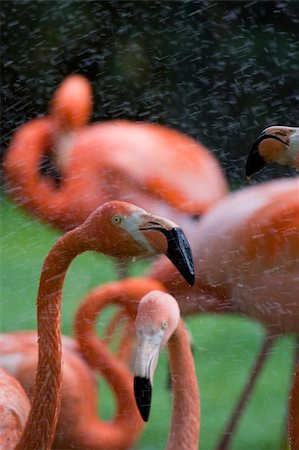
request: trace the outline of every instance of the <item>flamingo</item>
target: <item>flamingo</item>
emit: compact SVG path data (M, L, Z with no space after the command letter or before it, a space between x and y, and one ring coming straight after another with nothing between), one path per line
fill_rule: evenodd
M21 436L24 425L25 425L30 408L29 400L22 387L16 379L8 372L0 367L0 444L0 448L5 449L14 448Z
M137 306L141 297L151 290L156 289L162 290L163 286L157 281L150 279L144 284L143 280L134 279L127 279L120 283L108 283L91 291L80 305L75 318L75 340L66 336L62 336L63 362L62 396L53 448L58 449L74 448L87 450L91 448L97 450L118 450L130 448L138 437L143 427L143 423L135 406L132 387L133 382L131 373L107 348L96 336L94 330L96 323L97 316L105 306L114 303L121 306L132 319L136 317ZM13 374L31 397L34 389L34 381L37 363L37 350L36 333L30 332L15 332L0 335L0 366L5 368ZM117 402L117 413L114 419L106 422L97 417L95 374L90 372L90 368L97 370L105 377L108 383L113 389Z
M63 370L62 385L62 398L53 448L71 448L70 446L60 445L66 431L72 424L71 420L68 415L70 410L74 412L79 409L84 412L88 411L96 411L97 388L95 375L80 353L79 348L75 340L63 335L62 338ZM4 334L0 334L0 366L10 372L21 384L30 400L34 391L34 384L37 365L38 349L36 332L22 332L18 331ZM85 422L85 416L81 415L78 420ZM134 416L134 408L130 413ZM138 422L136 422L136 429L138 426ZM79 448L74 445L72 448Z
M299 276L299 178L277 180L245 188L226 197L205 214L198 224L197 242L191 242L195 263L196 280L193 287L189 288L186 284L163 258L159 258L147 275L156 279L163 283L169 293L177 299L182 315L204 312L231 313L244 315L256 319L266 326L266 337L246 387L235 409L223 438L218 447L224 450L228 445L238 422L239 417L256 379L277 337L285 333L299 334Z
M298 360L294 375L293 382L290 395L290 404L289 425L289 441L291 450L295 450L299 448L299 362Z
M87 125L91 112L92 96L89 82L81 75L71 75L65 79L55 92L51 102L49 115L31 120L20 127L13 136L4 161L4 168L7 184L7 191L12 199L36 216L65 231L80 225L93 210L106 201L113 200L129 201L156 214L170 218L183 227L187 235L191 233L198 216L227 193L227 185L220 166L214 157L204 146L193 139L177 131L157 124L132 122L125 120L114 120ZM42 160L48 155L54 160L56 180L41 173Z
M72 261L80 254L86 251L92 251L119 258L157 254L161 252L167 254L185 275L189 282L193 282L194 276L190 247L182 231L171 221L148 213L144 210L126 202L112 201L104 204L93 212L84 223L62 236L54 245L46 258L42 269L37 300L38 342L38 363L35 386L31 409L21 437L16 447L17 450L25 449L39 450L50 449L54 438L58 415L60 406L62 370L61 365L61 334L60 330L62 289L67 270Z
M262 132L253 145L249 153L246 165L246 175L248 179L256 172L265 167L265 166L274 162L284 165L288 165L293 167L299 171L299 127L277 126L272 126L263 130Z
M140 302L135 322L137 338L136 355L134 370L134 390L137 405L144 421L148 421L150 408L153 379L159 353L162 347L168 343L168 349L172 374L173 390L173 406L170 430L166 450L197 450L199 441L200 415L200 405L196 374L189 341L188 335L180 318L180 311L176 300L169 294L156 290L148 293Z

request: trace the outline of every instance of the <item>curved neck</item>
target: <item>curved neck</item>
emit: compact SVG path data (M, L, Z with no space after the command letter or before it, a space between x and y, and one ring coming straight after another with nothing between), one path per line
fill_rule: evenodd
M78 436L78 440L84 440L85 444L89 444L87 448L127 448L131 446L141 432L143 425L133 395L133 382L132 375L124 363L112 354L102 341L94 333L82 336L82 342L79 342L81 351L88 362L93 367L101 372L114 393L116 400L116 413L113 419L105 422L95 415L88 418L88 425L85 424L84 427L75 431Z
M182 321L181 320L175 332L169 341L168 345L173 391L173 402L170 432L166 449L169 450L198 450L200 421L200 401L195 368L190 346L190 342Z
M96 288L91 292L79 308L75 320L75 335L82 353L90 365L101 372L113 391L116 399L117 413L111 421L105 422L96 417L90 418L88 430L83 439L93 448L111 448L123 448L131 446L141 432L143 425L134 397L132 386L133 382L132 374L122 361L110 352L106 345L98 337L95 330L97 317L105 306L113 303L122 306L127 314L133 319L135 317L139 300L149 291L156 288L164 288L158 283L153 280L143 279L143 283L138 279L129 279L110 283L102 287ZM77 434L83 436L82 429Z
M38 341L38 363L32 407L21 438L15 450L50 450L54 436L60 404L62 371L61 366L61 309L62 289L67 269L74 258L87 249L80 238L80 227L61 237L52 248L44 263L40 279L37 303Z
M65 229L69 228L67 224L70 218L68 197L66 192L55 185L54 181L47 177L41 175L40 168L42 158L50 148L57 131L57 125L54 119L47 117L43 117L31 121L21 127L14 136L11 142L6 156L4 162L4 168L8 193L14 200L39 217L44 218L49 222L61 228Z

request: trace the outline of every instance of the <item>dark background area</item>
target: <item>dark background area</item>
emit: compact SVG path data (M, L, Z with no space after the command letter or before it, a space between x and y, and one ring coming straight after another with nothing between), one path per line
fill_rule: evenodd
M262 129L273 124L298 126L299 76L299 1L233 2L147 1L141 2L55 1L2 1L2 31L1 48L2 152L4 152L16 127L32 118L47 112L49 100L55 88L67 74L74 72L86 75L92 83L94 92L93 122L117 118L156 122L176 128L200 140L214 152L226 170L230 182L244 183L244 165L250 147ZM258 181L276 176L293 174L292 169L272 167L254 178Z

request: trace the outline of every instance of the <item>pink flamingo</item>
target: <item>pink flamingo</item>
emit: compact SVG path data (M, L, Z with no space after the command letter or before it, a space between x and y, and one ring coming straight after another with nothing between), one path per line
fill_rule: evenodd
M137 339L136 359L134 369L134 388L137 405L144 420L148 420L150 409L153 379L159 353L162 347L168 343L168 347L173 385L173 401L172 418L167 446L167 450L197 450L199 442L200 414L200 403L195 368L190 346L188 335L180 318L180 313L178 305L175 299L167 293L159 291L151 291L140 302L135 322Z
M76 256L86 251L92 251L106 254L118 258L147 255L154 255L161 252L167 254L191 282L194 275L190 249L187 241L181 231L173 222L147 213L142 209L124 202L115 201L106 203L92 213L83 224L62 236L51 249L44 263L40 280L37 302L38 340L39 355L35 386L31 409L26 424L16 450L26 449L39 450L50 449L54 438L60 405L62 376L61 357L61 334L60 330L62 290L65 276L70 264ZM38 421L39 427L35 426Z
M8 193L15 201L31 213L63 230L69 230L82 223L92 211L107 200L120 200L129 201L154 213L172 219L186 230L187 235L193 229L194 219L227 193L227 185L219 165L213 156L204 146L193 139L177 131L155 124L130 122L126 120L114 120L87 125L92 107L91 89L88 81L80 75L71 75L64 80L55 93L51 103L49 115L32 120L20 127L12 138L4 162ZM51 158L56 172L56 181L51 177L42 175L41 166L43 159L47 155Z
M276 338L283 333L299 333L298 307L299 271L299 180L295 178L278 180L243 189L225 198L206 214L198 224L198 237L196 242L191 242L195 261L196 280L193 287L189 288L180 277L176 276L169 264L161 258L148 274L162 282L170 293L176 297L183 315L200 312L235 313L248 316L258 320L264 324L267 330L265 339L248 382L236 406L223 438L219 444L219 448L224 449L228 446L242 411L253 387L256 379Z

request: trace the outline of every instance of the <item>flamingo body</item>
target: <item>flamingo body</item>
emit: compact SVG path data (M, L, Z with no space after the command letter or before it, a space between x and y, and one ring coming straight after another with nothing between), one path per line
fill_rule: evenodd
M0 448L4 450L10 450L14 449L20 438L30 410L30 403L23 389L17 380L8 372L2 368L0 368Z
M265 340L250 376L229 423L227 430L218 448L224 450L228 448L230 440L240 418L241 413L253 387L258 373L263 365L275 339L285 333L299 334L299 237L299 178L277 180L243 189L228 196L207 212L198 224L197 240L191 242L195 263L196 278L193 287L189 288L184 281L175 275L170 265L162 258L154 265L148 274L163 283L167 290L178 299L182 315L201 312L232 313L258 320L265 326L266 332Z
M174 220L188 232L193 225L192 217L199 215L227 193L227 185L220 166L213 156L204 146L193 139L177 131L156 124L136 123L125 120L115 120L83 126L88 119L89 113L85 103L91 104L91 96L86 85L87 81L77 76L67 77L54 95L50 115L30 121L20 127L12 138L4 163L8 192L15 201L37 216L63 230L69 230L81 224L91 212L104 202L114 199L129 201L141 207ZM58 184L51 178L41 174L41 161L45 155L51 156L60 180ZM82 107L78 103L81 97Z
M150 276L160 280L172 294L176 295L183 313L188 312L220 310L237 312L259 320L267 326L271 334L292 333L299 333L299 322L298 317L299 299L298 295L299 287L299 180L295 178L278 180L243 189L226 197L207 213L198 224L198 233L196 242L191 242L194 257L196 277L194 286L190 289L183 281L179 281L167 261L161 260L150 272Z
M72 429L80 424L84 429L88 424L88 417L97 417L97 387L95 375L80 353L79 348L75 340L66 336L62 336L63 367L62 388L62 399L53 446L55 449L78 448L76 441L66 440L70 435ZM0 366L9 371L18 381L22 386L31 400L33 396L35 376L37 367L38 353L37 337L35 332L17 332L4 334L0 334Z

